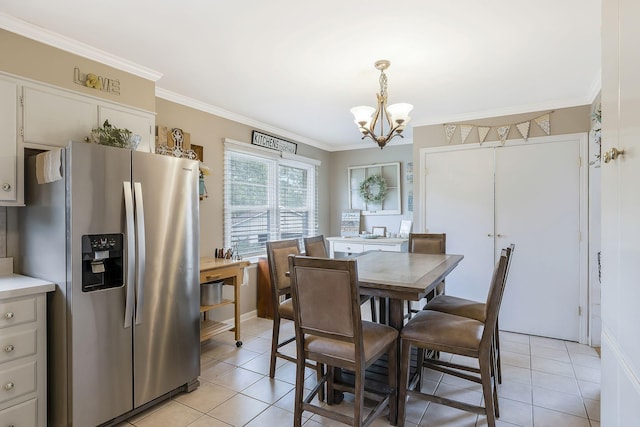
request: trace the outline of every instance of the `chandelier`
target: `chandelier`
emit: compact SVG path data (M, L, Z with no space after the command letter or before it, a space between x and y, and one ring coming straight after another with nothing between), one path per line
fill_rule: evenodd
M380 86L380 93L377 94L377 107L363 106L354 107L350 110L361 133L363 134L362 139L368 137L375 141L381 149L392 139L396 136L403 138L402 132L410 120L409 113L413 107L410 103L398 103L387 106L387 77L384 71L390 66L390 61L386 60L380 60L375 62L375 68L381 71L379 80ZM387 129L385 132L385 121Z

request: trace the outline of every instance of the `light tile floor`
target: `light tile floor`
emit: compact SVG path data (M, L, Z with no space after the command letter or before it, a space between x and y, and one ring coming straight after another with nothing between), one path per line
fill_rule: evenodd
M295 364L279 359L275 379L268 378L269 358L272 322L266 319L255 318L243 322L241 327L243 347L236 348L232 332L224 333L201 345L201 386L192 393L184 393L157 405L121 424L117 427L215 427L230 426L283 427L293 425L293 392L295 381ZM496 421L498 427L518 426L537 427L600 427L600 358L593 348L575 343L533 336L501 332L501 345L503 361L503 382L499 387L500 418ZM425 426L486 426L486 417L431 403L409 399L406 422L406 427ZM431 371L425 373L425 387L440 394L479 404L482 398L480 386ZM306 412L302 425L310 427L343 425ZM390 426L385 414L372 423L374 427ZM347 396L343 403L333 407L348 411L351 403ZM287 322L283 327L283 334L293 333L293 323ZM315 382L315 374L310 370L307 377L309 386ZM293 355L295 351L293 342L287 350Z

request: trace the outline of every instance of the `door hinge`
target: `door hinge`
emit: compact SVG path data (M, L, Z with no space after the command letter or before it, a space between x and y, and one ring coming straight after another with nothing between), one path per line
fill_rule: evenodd
M19 98L20 104L23 108L24 104L24 100L23 96L20 96Z
M580 306L578 306L578 316L582 316L582 307Z
M19 132L20 136L24 136L24 129L21 127Z
M582 165L582 157L579 156L578 159L578 167L581 167Z

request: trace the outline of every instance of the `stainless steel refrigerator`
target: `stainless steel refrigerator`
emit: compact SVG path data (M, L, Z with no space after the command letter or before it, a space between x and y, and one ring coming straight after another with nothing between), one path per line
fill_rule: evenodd
M35 158L28 158L25 175L25 207L18 212L20 254L16 262L21 273L54 281L58 286L48 299L48 425L84 427L113 423L179 390L190 390L197 387L200 370L199 343L199 252L198 163L194 161L74 141L62 153L63 180L45 184L36 184Z

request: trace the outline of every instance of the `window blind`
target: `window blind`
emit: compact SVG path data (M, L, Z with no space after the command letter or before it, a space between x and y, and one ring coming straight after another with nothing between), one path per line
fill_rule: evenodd
M236 248L241 256L246 257L261 255L266 252L266 242L272 240L299 238L316 235L318 227L317 208L317 165L287 158L274 157L272 153L263 153L258 150L235 149L231 143L225 146L224 169L224 235L225 247Z

